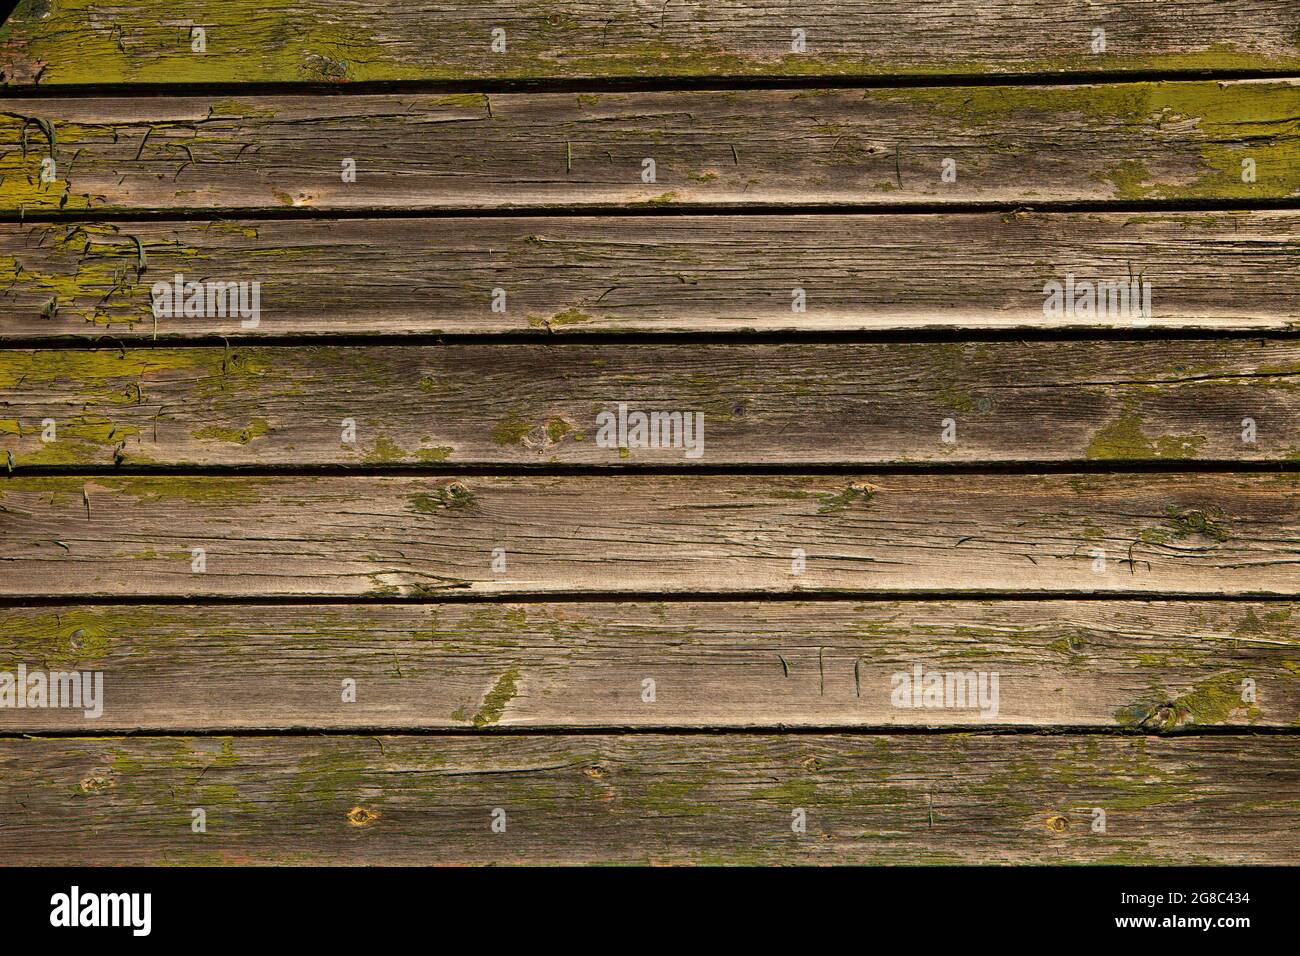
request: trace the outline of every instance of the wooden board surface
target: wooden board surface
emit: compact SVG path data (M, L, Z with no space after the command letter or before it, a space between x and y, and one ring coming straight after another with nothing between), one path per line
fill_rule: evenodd
M696 206L1013 202L1017 203L1171 199L1236 201L1289 198L1300 194L1300 138L1293 118L1300 113L1300 85L1295 80L1143 83L1076 86L662 92L248 97L28 98L0 101L0 211L7 215L122 210L236 210L257 207L287 210L514 208L624 204L647 210ZM1255 160L1255 181L1243 181L1242 159ZM355 160L356 182L343 180L343 160ZM955 161L956 181L942 180L947 158ZM52 154L56 166L43 182L40 165ZM655 162L653 182L645 181L647 159Z
M1160 342L627 345L509 345L147 348L0 352L0 454L10 454L12 467L66 465L530 464L784 465L925 462L1140 460L1289 461L1300 455L1300 345L1292 341L1221 340ZM618 438L611 423L657 412L678 417L653 445Z
M856 0L812 6L772 0L607 4L419 3L25 0L0 31L0 809L0 859L16 864L931 863L1293 863L1300 858L1300 669L1295 611L1300 602L1300 7L1280 0ZM101 673L103 710L11 705L14 674ZM257 284L256 314L166 313L158 289L183 282ZM1050 282L1148 286L1152 311L1050 309ZM617 412L692 415L693 432L646 444L608 433ZM898 691L923 673L976 698L938 702Z
M102 713L88 719L83 709L0 709L0 730L8 733L336 729L460 729L874 727L1090 727L1192 733L1208 727L1292 727L1300 716L1300 606L1288 603L1127 601L889 602L728 602L382 605L61 606L6 609L0 627L0 670L103 671ZM919 665L922 674L976 674L976 694L944 706L916 706L910 690ZM356 681L355 701L343 702L345 680ZM646 679L654 681L654 700L643 699Z
M984 591L1274 595L1295 596L1300 552L1300 482L1292 474L1052 475L690 476L319 478L178 477L118 478L10 478L0 486L5 532L0 541L0 594L62 597L170 595L460 595L566 592ZM193 572L193 548L206 550L206 571ZM494 550L504 549L505 570L493 570ZM796 549L802 549L808 566L796 572Z
M1043 285L1066 277L1110 281L1139 276L1153 287L1149 329L1286 329L1300 327L1300 214L1288 211L1138 214L1034 213L1017 214L489 218L0 224L0 338L89 337L167 339L216 334L231 336L530 332L555 336L602 332L834 331L1135 328L1132 317L1107 313L1045 315ZM239 316L154 316L151 286L180 274L188 280L258 281L260 313L255 327ZM504 312L491 308L495 288L505 290ZM805 311L794 309L794 289L804 289Z
M8 739L0 742L0 852L9 860L128 864L328 863L332 864L599 863L1284 863L1294 861L1300 788L1300 750L1294 737L1070 738L1027 736L640 736L450 737ZM205 809L207 833L192 833L192 810ZM806 834L792 832L792 812L804 810ZM506 833L491 831L496 808L505 812ZM1092 832L1096 809L1106 812L1106 833Z
M1300 65L1300 14L1286 0L1163 1L949 0L921 5L890 0L850 0L808 7L779 0L712 0L706 3L670 3L648 0L619 4L442 3L433 8L410 0L381 4L352 0L306 0L292 5L196 0L179 10L164 0L120 0L109 9L88 3L24 0L0 36L0 71L10 84L105 84L394 80L483 80L532 78L939 75L957 73L1076 73L1151 70L1291 68ZM206 52L193 53L194 25L205 29ZM505 51L492 53L493 28L505 29ZM805 31L806 52L791 52L795 27ZM1106 29L1105 52L1093 52L1094 27Z

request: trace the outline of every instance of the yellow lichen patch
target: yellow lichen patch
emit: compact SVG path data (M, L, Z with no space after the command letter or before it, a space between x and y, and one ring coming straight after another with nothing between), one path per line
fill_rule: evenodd
M257 239L259 234L257 229L254 225L223 220L214 220L206 224L205 229L251 239Z
M1203 436L1175 436L1171 435L1150 437L1143 431L1141 418L1136 412L1126 411L1115 421L1096 431L1084 452L1089 459L1106 460L1187 459L1194 457L1206 440Z
M259 101L230 99L226 99L213 103L209 108L209 116L249 118L249 117L270 118L277 115L278 110Z
M582 433L574 431L574 426L567 420L558 416L554 416L544 421L535 423L516 415L510 415L494 424L491 431L491 438L496 444L505 446L520 445L526 448L538 450L550 447L563 441L567 436L575 441L582 440Z
M22 465L72 465L92 463L106 459L113 460L125 455L124 447L128 441L139 438L139 426L115 423L107 418L86 414L55 423L55 441L41 441L16 454L16 461ZM40 435L44 427L34 423L32 426L20 426L22 435Z
M877 101L922 105L968 128L1001 130L1019 116L1081 117L1082 129L1109 130L1168 145L1171 157L1176 158L1178 145L1196 143L1185 174L1162 180L1138 160L1119 160L1095 176L1112 184L1118 198L1252 198L1300 195L1300 82L1270 80L1266 81L1125 83L1050 87L982 87L869 90L864 95ZM1254 160L1254 181L1244 180L1242 160Z
M958 125L969 128L991 127L1002 128L1011 119L1019 115L1076 114L1093 119L1119 122L1139 120L1151 114L1150 100L1153 83L1136 83L1053 87L1019 86L935 87L865 90L863 97L874 101L924 106L957 121Z
M75 192L65 173L84 127L60 123L38 116L6 111L0 113L0 208L14 212L86 210L93 205L95 197L88 194Z
M901 34L847 53L816 48L797 54L778 43L742 50L726 40L734 28L729 25L674 39L660 16L624 19L613 31L599 9L526 2L511 10L508 55L486 53L487 30L481 17L468 17L451 7L421 11L421 32L392 5L341 5L283 0L191 0L181 9L157 0L103 6L95 0L23 0L0 34L6 49L6 82L76 83L293 81L303 79L435 79L657 76L869 76L1160 71L1294 69L1300 66L1300 52L1262 37L1246 45L1219 40L1214 22L1201 25L1202 42L1130 44L1124 52L1090 53L1085 42L1066 44L1067 53L1027 56L1007 19L1003 30L976 24L987 53L964 52L961 39L951 49L927 50ZM206 28L207 51L194 53L190 23ZM1138 38L1153 30L1157 12L1130 24ZM577 101L586 108L598 103L595 94L582 94ZM818 19L812 18L836 33L843 21ZM442 39L436 46L424 41L423 33Z
M87 493L92 500L100 488L144 502L166 501L179 499L210 504L215 506L252 504L277 493L275 479L242 477L237 480L215 477L195 477L167 476L161 477L98 478L84 482ZM41 479L48 485L51 479Z
M359 806L356 806L349 810L346 816L351 825L357 827L365 827L377 821L383 815L378 811Z
M0 620L0 669L11 670L21 662L49 669L76 667L86 663L102 661L110 652L114 637L123 625L136 626L147 621L147 613L132 609L119 612L115 609L77 608L65 608L48 613L15 615Z
M488 96L480 93L464 93L462 94L454 94L440 97L435 101L435 105L440 107L469 109L486 111L488 107Z
M819 496L821 503L818 509L818 514L831 514L840 512L856 503L866 504L870 502L880 487L863 482L849 485L838 493L827 493Z
M1104 172L1095 174L1093 178L1100 181L1109 183L1113 188L1117 198L1130 199L1139 199L1145 196L1151 187L1152 177L1145 164L1138 160L1123 160L1108 167Z
M15 59L7 72L31 79L39 72L41 83L167 83L413 79L431 75L454 76L453 71L439 70L435 60L424 66L389 53L383 43L366 35L351 15L330 12L327 7L305 7L290 0L236 0L218 5L202 1L185 10L186 21L205 28L206 50L195 52L191 33L149 5L117 6L109 19L98 0L59 0L51 15L42 17L31 2L19 9L0 35Z
M1196 685L1173 701L1171 705L1179 716L1179 722L1204 726L1243 722L1252 723L1258 719L1259 709L1249 693L1243 692L1243 678L1239 675L1230 675L1220 679L1207 681Z
M218 407L268 368L268 350L174 349L64 349L60 350L15 350L0 352L0 390L30 389L37 386L59 391L59 400L101 405L144 405L152 382L183 380L192 398L213 401Z
M105 768L96 770L79 780L79 789L82 793L91 794L101 792L116 787L116 781L110 769Z
M416 513L435 514L442 510L472 507L475 503L475 497L468 487L460 482L453 481L431 493L416 493L407 497L411 507Z
M1159 84L1160 95L1154 98L1161 125L1194 122L1207 140L1201 150L1201 173L1191 185L1154 185L1146 194L1161 198L1251 198L1300 195L1300 84L1293 82L1237 82L1221 84ZM1255 177L1250 183L1243 178L1243 159L1252 161Z
M576 308L571 307L548 317L530 316L528 321L531 328L544 328L548 330L563 326L587 323L593 321L594 317Z
M431 447L421 447L416 450L416 456L420 461L427 462L443 462L449 459L453 451L452 446L435 446Z
M31 254L0 255L0 291L17 311L29 310L47 319L71 317L99 325L153 323L151 291L154 257L160 252L173 261L198 262L199 251L175 241L146 242L110 223L79 223L38 226L24 245L33 250Z
M476 728L496 723L501 719L509 702L516 696L520 671L516 668L512 668L500 677L485 696L478 710L470 720Z
M389 463L401 461L406 458L406 453L400 446L385 436L379 436L375 441L371 449L363 458L363 462L376 464Z
M191 436L197 439L207 441L218 441L242 444L246 444L258 437L267 434L270 426L265 418L253 418L248 425L241 428L212 425L202 427L193 431Z
M1239 672L1231 672L1196 683L1181 693L1155 705L1138 703L1117 712L1116 717L1122 724L1135 725L1157 730L1171 731L1190 726L1214 726L1252 724L1260 718L1260 712L1256 700L1255 679Z
M134 386L147 376L170 371L195 369L198 359L195 354L171 350L147 351L95 350L25 350L0 353L0 389L6 390L39 386L68 388L69 395L108 404L131 404L140 402L140 395Z

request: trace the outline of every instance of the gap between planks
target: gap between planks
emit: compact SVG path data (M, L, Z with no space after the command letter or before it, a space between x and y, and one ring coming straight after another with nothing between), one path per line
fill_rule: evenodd
M399 220L581 218L657 219L734 216L886 216L1024 214L1116 213L1125 214L1280 212L1300 211L1300 198L1222 198L1206 200L1161 199L1065 200L1000 200L965 202L932 202L864 203L844 202L802 203L698 203L654 207L634 204L542 204L526 207L445 206L429 208L360 205L348 208L237 206L221 207L109 208L92 211L0 210L0 224L199 223L240 219L270 222L381 220Z
M595 589L588 591L563 591L513 592L506 594L458 594L454 590L433 595L279 595L206 595L200 599L187 595L148 594L127 596L97 595L52 595L46 592L0 594L0 608L89 606L100 607L170 607L195 605L196 600L209 607L247 605L261 607L296 606L309 602L311 606L352 605L394 606L452 604L486 605L606 602L709 603L748 601L759 603L801 602L824 603L879 603L892 601L981 603L1014 601L1036 603L1062 600L1105 603L1119 601L1149 602L1184 601L1210 604L1300 601L1300 592L1212 593L1155 590L1119 594L1087 590L1019 591L933 589L856 591L851 589L791 592L724 590L695 592L607 591Z
M966 87L1069 86L1153 82L1230 81L1285 79L1296 76L1296 68L1264 69L1208 69L1101 71L1081 73L1008 73L1000 74L952 73L910 76L804 76L720 75L706 77L666 74L649 77L598 77L576 79L373 80L336 84L284 81L107 84L87 83L54 86L28 85L0 86L0 95L7 99L42 98L88 99L175 96L323 96L572 93L686 92L779 89L886 89Z

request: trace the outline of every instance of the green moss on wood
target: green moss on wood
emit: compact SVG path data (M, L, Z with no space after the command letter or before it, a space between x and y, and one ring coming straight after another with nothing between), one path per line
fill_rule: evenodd
M1200 448L1206 441L1205 437L1193 435L1183 436L1169 435L1150 437L1144 432L1142 418L1136 411L1125 411L1118 419L1098 430L1093 436L1084 453L1089 459L1107 460L1188 459L1196 457Z
M971 130L1001 130L1021 116L1080 116L1085 126L1170 144L1171 149L1192 130L1199 141L1194 167L1178 179L1162 178L1137 160L1122 160L1108 166L1099 178L1112 184L1117 199L1246 199L1300 195L1300 133L1295 118L1300 112L1300 84L1281 82L1193 82L1126 83L1049 87L956 87L871 90L865 95L878 101L922 105ZM1242 181L1242 159L1255 160L1257 177L1255 183Z
M244 445L259 437L268 433L269 425L265 418L253 418L247 426L241 428L211 425L197 429L191 433L195 439L228 442Z
M370 451L365 455L363 460L367 463L377 464L397 462L404 460L406 455L401 447L385 436L379 436L375 441Z
M470 720L475 727L482 727L499 722L503 715L508 704L517 695L517 686L520 675L518 668L512 668L500 677L485 696L478 710Z
M819 495L820 504L818 508L818 514L834 514L844 510L856 502L869 503L878 489L874 486L866 483L856 483L848 486L839 492Z
M472 492L464 485L459 482L452 482L429 493L418 493L408 496L408 501L412 510L420 513L435 514L443 510L468 508L474 505L476 499Z
M517 415L512 415L498 421L491 429L491 438L498 445L512 445L521 444L523 440L533 428L532 424Z

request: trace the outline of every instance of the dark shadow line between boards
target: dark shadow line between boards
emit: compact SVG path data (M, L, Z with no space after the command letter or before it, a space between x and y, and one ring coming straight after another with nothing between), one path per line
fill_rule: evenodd
M1140 460L1065 459L1058 461L1030 460L1005 461L861 463L740 462L714 465L652 464L558 464L492 463L460 464L448 462L372 465L347 463L218 465L24 465L18 460L10 473L0 476L0 490L6 480L27 477L118 478L170 476L192 478L350 477L354 478L567 477L781 477L928 475L978 476L983 475L1018 476L1234 474L1300 474L1299 460L1174 459Z
M222 81L179 83L89 83L50 85L22 84L0 87L0 98L24 99L141 98L172 96L282 96L305 95L337 97L368 95L562 93L653 93L754 90L867 89L1102 85L1141 83L1293 79L1300 71L1293 68L1198 68L1159 70L1072 70L1068 72L1025 71L1001 73L888 74L820 74L816 75L744 74L688 75L669 72L652 76L534 77L445 79L367 80L338 82L308 81Z
M688 725L594 725L587 727L552 725L461 727L390 727L382 725L318 728L299 726L276 728L217 728L143 729L89 733L83 728L44 730L34 733L0 730L0 740L95 739L205 737L284 738L449 737L507 737L764 736L907 737L966 736L1158 738L1300 736L1300 726L1205 725L1191 729L1161 730L1155 727L1096 725L1012 725L992 726L976 724L886 726L810 725L787 725L776 723L764 726Z
M1234 340L1285 341L1300 339L1300 314L1292 325L1277 328L1145 327L1054 328L1030 325L993 328L926 328L815 330L764 330L748 328L689 331L537 330L466 332L292 333L228 334L212 332L148 334L145 322L141 332L84 334L72 332L47 335L6 335L0 328L0 350L78 351L148 349L368 347L385 348L463 346L554 346L569 347L697 345L728 346L765 345L769 346L987 343L1040 344L1101 342L1173 342Z
M797 203L748 202L600 203L563 203L522 206L499 205L487 206L444 205L436 207L385 206L313 207L115 207L98 210L0 212L0 224L128 222L200 222L240 220L259 221L433 219L471 218L478 219L707 217L712 216L793 216L980 215L1018 213L1120 213L1300 211L1300 197L1275 197L1245 199L1224 197L1219 199L1110 200L1062 200L1052 201L982 200L951 202L920 201L884 203L809 202ZM659 183L667 189L672 183Z
M95 606L99 607L242 606L420 606L446 604L498 605L587 604L825 603L829 604L942 603L1055 603L1078 602L1117 603L1283 603L1300 601L1300 592L1253 592L1231 593L1153 591L1042 591L927 589L904 590L730 591L685 592L643 591L531 591L479 593L448 588L442 591L408 595L357 594L235 595L224 594L150 595L88 595L12 594L0 595L0 608Z

